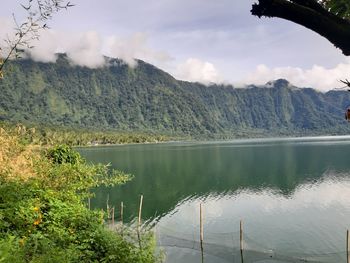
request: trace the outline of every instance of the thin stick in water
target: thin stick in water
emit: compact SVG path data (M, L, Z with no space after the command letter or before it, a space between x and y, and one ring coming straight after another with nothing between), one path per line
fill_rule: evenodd
M107 210L107 218L109 221L110 217L110 213L109 200L109 193L107 196L106 206Z
M200 240L202 243L204 238L203 227L203 211L202 202L200 205Z
M143 199L143 195L141 195L140 198L139 212L138 217L138 225L137 230L139 245L139 247L142 251L141 236L140 232L141 230L141 219L142 209Z
M349 234L349 230L347 230L346 243L347 258L347 263L350 263L350 256L349 249L350 251L349 245L350 245L349 243L350 239L349 241L350 237Z
M138 217L138 227L141 227L141 217L142 211L143 199L143 195L141 195L140 198L139 210Z
M202 263L204 262L204 256L203 241L204 237L203 224L203 210L202 203L200 203L200 238L201 254L201 259Z
M123 211L124 207L123 202L121 202L120 211L120 219L122 226L123 224Z
M120 214L121 228L121 234L123 238L123 215L124 205L122 201L121 203L120 210Z
M240 246L241 262L243 263L244 259L243 261L243 223L241 219L240 221Z
M114 228L115 222L115 207L113 207L112 210L112 225Z

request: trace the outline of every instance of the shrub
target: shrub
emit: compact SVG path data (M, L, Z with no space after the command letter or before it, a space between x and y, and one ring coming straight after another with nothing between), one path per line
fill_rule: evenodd
M122 263L137 262L149 263L159 260L155 253L155 242L151 232L144 236L142 251L138 246L136 239L129 235L127 240L114 231L107 229L104 223L104 211L91 211L86 206L86 198L91 196L90 192L91 188L101 185L114 185L127 182L131 176L118 171L109 171L108 166L87 164L79 154L69 147L61 145L48 150L43 155L29 151L35 158L27 160L31 163L32 176L9 176L13 171L9 169L0 170L0 262L46 262L118 262ZM14 139L8 144L9 148L14 147L13 151L0 151L0 160L9 160L6 155L11 155L15 152L22 153L28 146L23 146ZM20 169L15 171L20 175Z
M69 163L74 165L75 164L82 163L83 161L82 157L81 156L77 151L73 150L70 146L66 145L58 145L54 147L49 149L47 153L47 156L53 163L58 164Z

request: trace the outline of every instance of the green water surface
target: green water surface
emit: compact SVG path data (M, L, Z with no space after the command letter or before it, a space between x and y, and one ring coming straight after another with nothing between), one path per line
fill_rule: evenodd
M242 262L239 253L239 221L243 220L244 232L245 262L300 262L305 259L311 262L341 262L345 260L345 234L350 225L350 137L320 137L315 138L281 139L260 139L217 142L179 142L160 144L113 146L85 148L78 149L87 160L92 162L111 163L112 167L132 174L136 177L126 185L113 188L101 188L96 190L96 198L92 200L92 206L104 208L108 197L110 204L118 207L121 201L125 204L125 219L130 222L137 215L140 195L144 196L142 216L143 220L153 222L160 246L164 248L167 254L167 262L201 262L198 243L199 237L199 204L203 203L204 229L204 262Z

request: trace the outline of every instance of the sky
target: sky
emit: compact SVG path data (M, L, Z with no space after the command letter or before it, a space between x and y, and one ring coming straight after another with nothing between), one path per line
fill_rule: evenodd
M47 23L51 28L40 33L40 40L33 43L34 48L29 51L32 58L38 61L50 62L55 61L57 52L66 52L74 64L94 68L104 66L103 55L120 58L133 67L137 66L135 58L144 60L171 74L178 79L201 82L205 84L216 83L231 84L238 86L249 84L259 85L278 78L285 78L298 87L312 87L321 91L342 87L339 79L350 78L350 57L345 56L324 38L309 30L291 22L276 18L258 18L251 15L250 10L254 1L250 0L119 0L70 0L75 6L55 14L52 20ZM1 0L0 21L0 38L13 33L12 14L21 22L24 13L20 3L27 5L28 1Z

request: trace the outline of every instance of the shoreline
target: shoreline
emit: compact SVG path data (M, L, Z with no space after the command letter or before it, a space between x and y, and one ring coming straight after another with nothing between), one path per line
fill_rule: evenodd
M236 144L255 143L282 142L307 142L330 141L350 141L350 135L317 135L313 136L292 136L270 137L248 137L244 138L222 139L216 139L200 140L196 139L188 140L173 140L157 142L147 142L135 143L113 144L98 144L79 146L71 146L74 148L84 148L107 147L127 146L146 145L153 145L166 144L181 143L188 144L186 143L203 144L209 144L232 143Z

